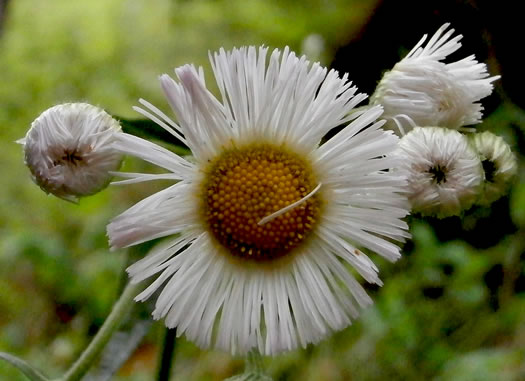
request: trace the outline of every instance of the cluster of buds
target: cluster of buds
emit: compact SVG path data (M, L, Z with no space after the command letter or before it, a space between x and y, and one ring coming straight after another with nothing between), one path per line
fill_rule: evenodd
M426 34L406 56L384 75L370 100L373 105L381 104L384 108L385 127L393 130L401 137L397 154L402 157L401 170L406 172L408 183L408 197L414 213L441 218L458 215L476 204L486 206L504 195L517 171L517 162L508 145L499 137L489 132L477 133L467 126L481 123L483 108L479 101L492 93L493 83L499 76L489 77L485 64L477 62L473 55L452 63L442 62L461 47L461 35L454 36L454 29L448 29L450 24L444 24L425 45Z

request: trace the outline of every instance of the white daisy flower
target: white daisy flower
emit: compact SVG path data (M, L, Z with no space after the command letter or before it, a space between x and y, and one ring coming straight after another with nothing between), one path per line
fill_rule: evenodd
M464 135L457 131L438 127L417 127L401 138L397 153L403 160L400 170L406 173L408 180L408 196L414 213L441 218L458 215L463 211L471 207L479 195L483 177L483 171L479 157Z
M171 237L127 270L135 283L158 274L158 278L135 299L142 302L161 288L153 316L204 348L215 347L242 354L254 349L269 355L319 342L331 332L345 328L371 300L349 270L348 264L368 282L381 285L376 266L357 246L365 247L393 261L400 257L399 248L389 240L403 241L408 235L406 223L401 220L407 213L406 196L399 194L406 185L405 179L388 169L398 164L390 155L399 141L395 135L380 128L381 106L349 117L353 107L365 98L343 77L288 51L274 50L267 62L267 48L248 47L226 52L222 50L210 57L222 100L218 100L206 89L202 70L188 64L175 70L177 81L164 74L160 80L167 99L178 120L177 124L155 107L144 100L138 111L161 125L188 145L195 156L193 164L160 146L124 133L115 146L121 152L142 158L167 169L170 173L153 175L127 173L125 183L159 179L178 180L176 184L148 197L114 219L107 227L112 248L119 248L166 236ZM321 139L331 128L346 125L338 134L320 146Z
M476 61L474 54L456 62L445 64L443 60L461 47L462 34L453 37L454 29L447 30L450 24L442 25L424 47L427 35L422 38L403 60L397 63L391 71L385 73L371 98L370 104L383 104L385 111L382 117L388 120L386 126L403 135L415 126L437 126L455 129L468 125L476 124L481 122L483 106L477 101L491 94L493 87L492 82L501 77L497 76L488 77L486 65Z
M107 186L111 179L111 172L119 169L121 162L122 155L110 146L120 132L120 124L103 110L97 107L84 103L68 103L52 107L43 112L32 124L26 136L17 142L24 146L25 162L32 174L33 180L46 192L69 201L77 202L79 197L91 195L98 192Z
M483 195L477 202L481 205L488 205L500 198L507 192L517 172L517 160L510 148L502 138L487 131L471 135L471 141L480 156L484 172Z

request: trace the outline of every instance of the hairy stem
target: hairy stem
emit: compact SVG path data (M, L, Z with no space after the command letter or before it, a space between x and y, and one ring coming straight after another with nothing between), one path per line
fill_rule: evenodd
M63 381L76 381L81 379L87 372L96 360L113 334L126 317L133 304L133 299L143 287L141 284L134 284L128 283L117 302L115 304L110 314L94 338L85 350L77 360L60 380Z

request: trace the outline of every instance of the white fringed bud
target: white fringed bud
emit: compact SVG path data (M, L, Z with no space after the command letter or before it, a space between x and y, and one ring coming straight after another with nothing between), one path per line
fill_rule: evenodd
M493 87L492 82L499 78L499 76L488 77L487 69L485 63L478 63L473 55L449 64L442 62L446 57L460 48L462 35L452 37L454 29L447 30L450 24L446 23L438 30L425 46L426 34L403 60L397 63L391 71L385 73L370 100L370 104L382 104L385 110L383 116L387 121L385 126L403 135L416 126L437 126L455 129L468 125L476 124L481 122L483 108L478 101L491 94Z
M406 173L408 184L408 196L414 213L441 218L457 215L471 207L480 195L483 173L481 162L477 154L464 135L457 131L438 127L416 127L401 139L396 154L400 156L401 160L400 170Z
M106 187L112 177L110 172L118 169L121 162L122 155L113 149L111 145L115 138L116 134L120 133L120 124L102 109L85 103L69 103L55 106L43 112L32 124L25 138L17 141L24 146L25 162L31 171L34 182L46 192L69 201L77 202L79 197L87 196L96 193Z

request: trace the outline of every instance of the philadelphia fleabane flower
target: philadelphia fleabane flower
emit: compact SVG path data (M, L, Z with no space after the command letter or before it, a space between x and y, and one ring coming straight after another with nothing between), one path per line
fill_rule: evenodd
M517 161L509 146L502 138L487 131L471 135L471 141L480 156L484 172L483 193L477 203L481 205L488 205L500 198L507 192L517 172Z
M76 202L78 198L96 193L107 186L112 177L110 172L116 170L120 167L122 155L110 146L121 131L119 123L102 109L85 103L67 103L52 107L43 112L32 124L25 137L17 142L24 146L25 162L31 172L33 180L44 191L66 200Z
M446 64L443 60L461 47L462 34L453 37L454 29L447 30L450 24L442 25L424 47L427 36L426 34L407 55L404 59L397 63L391 71L385 73L371 98L371 104L381 104L384 108L383 118L387 119L386 127L396 130L402 135L416 126L437 126L455 129L468 125L476 124L481 122L483 106L477 101L491 94L493 87L492 82L500 76L489 77L485 63L476 62L474 54L458 61Z
M480 194L483 175L482 165L479 157L464 135L454 130L437 127L416 127L400 139L397 153L402 159L402 163L398 169L406 173L408 181L408 197L412 207L412 212L428 216L434 216L441 218L457 215L471 207Z
M349 269L349 265L368 282L381 285L376 266L358 247L367 248L394 262L400 255L399 248L391 240L403 241L408 235L404 220L408 206L404 195L405 179L396 172L386 171L399 163L390 155L399 141L395 134L381 130L381 106L350 116L351 109L366 97L335 71L330 71L290 52L275 50L267 59L267 49L250 47L219 52L210 57L221 98L217 99L206 89L202 70L188 64L175 70L177 81L164 74L160 79L166 97L178 120L178 125L153 105L141 99L143 107L135 109L167 129L191 149L195 159L190 162L159 146L124 133L115 145L121 152L138 157L165 168L169 173L156 175L123 173L125 183L159 179L172 179L178 182L140 202L114 219L107 228L112 248L126 247L161 237L170 237L144 258L127 269L134 283L158 274L157 279L135 299L141 302L161 288L153 316L204 348L215 347L243 355L254 348L264 354L273 354L318 342L332 332L347 327L358 315L359 309L373 303ZM320 146L321 138L335 126L345 126L339 133Z

